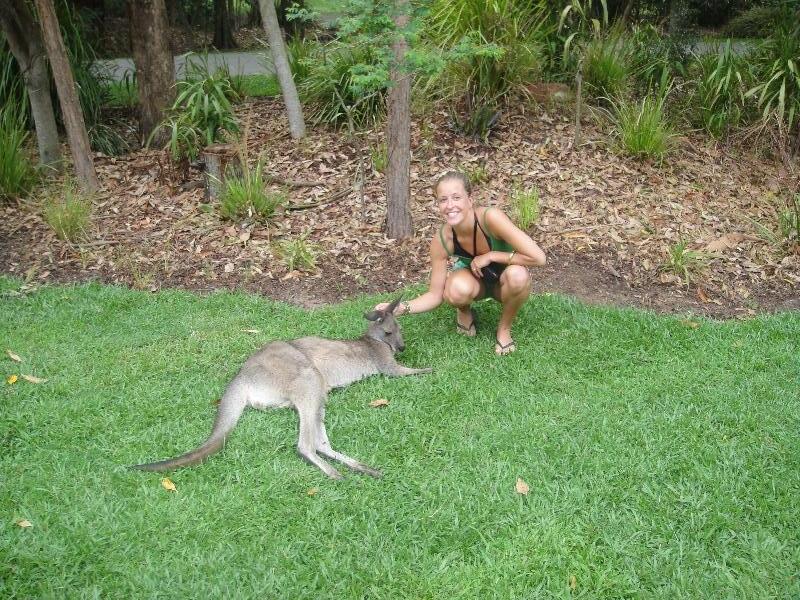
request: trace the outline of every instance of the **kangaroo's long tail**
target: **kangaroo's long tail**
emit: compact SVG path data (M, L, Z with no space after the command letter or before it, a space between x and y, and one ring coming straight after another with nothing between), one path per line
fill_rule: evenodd
M207 440L199 447L178 457L157 462L133 465L130 468L146 471L164 471L199 464L211 455L219 451L223 447L227 437L237 424L246 404L238 398L232 402L227 403L224 396L220 403L220 407L211 433Z

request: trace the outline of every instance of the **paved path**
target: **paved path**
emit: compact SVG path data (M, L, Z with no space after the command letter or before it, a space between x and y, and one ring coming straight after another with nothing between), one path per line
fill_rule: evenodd
M195 54L191 53L180 55L174 57L176 72L176 76L180 79L185 78L186 62L201 63L207 57L209 69L212 71L222 65L227 65L232 75L270 74L274 73L268 53L263 51L257 52L210 52L206 54ZM131 58L97 60L94 67L100 72L106 74L113 79L118 81L124 79L127 74L134 74L134 64Z

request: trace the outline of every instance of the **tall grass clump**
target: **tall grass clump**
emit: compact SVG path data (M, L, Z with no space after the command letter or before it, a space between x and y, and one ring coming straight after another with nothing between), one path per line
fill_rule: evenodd
M613 98L622 96L627 92L631 79L631 70L629 50L629 46L624 35L617 33L606 35L594 36L583 48L583 63L582 70L583 80L588 94L596 99Z
M466 93L477 107L499 103L512 97L524 94L526 85L539 79L544 65L544 48L548 35L554 30L549 19L547 4L541 1L503 0L488 2L481 0L435 0L427 20L427 36L446 50L451 50L461 44L464 51L461 59L452 61L442 82L451 98L457 98Z
M115 120L107 121L103 114L103 107L113 104L113 97L110 90L111 77L98 71L95 66L97 54L90 41L92 37L86 24L77 10L65 2L57 3L59 21L68 57L78 91L78 96L85 122L91 148L110 156L122 154L130 149L129 141L117 131L121 123Z
M262 221L266 221L273 217L278 207L286 203L287 195L285 191L276 192L267 189L263 169L263 162L260 158L254 167L250 167L245 164L240 175L229 174L225 179L219 200L219 207L222 217L229 220L252 219Z
M2 144L0 151L0 198L8 199L22 197L30 191L36 180L36 170L26 147L29 136L25 123L24 111L13 104L8 104L0 108L0 137Z
M360 129L374 125L384 116L386 110L385 99L388 88L388 74L384 73L383 81L373 80L374 86L361 81L359 77L365 65L378 66L380 58L373 49L356 46L349 46L337 40L327 45L319 48L301 62L308 67L308 73L298 87L298 92L303 102L309 106L309 116L315 123L339 126L347 123L349 114L355 127Z
M614 124L619 143L623 151L628 154L636 157L662 160L671 148L674 134L666 118L664 107L667 94L654 92L644 97L641 101L636 101L624 99L617 101L612 108Z
M274 248L276 253L283 262L288 271L293 271L298 268L305 271L313 271L316 267L316 262L318 251L316 245L308 241L310 231L305 233L296 238L287 240L282 240L276 243Z
M786 135L792 135L794 130L800 131L800 9L792 8L787 4L783 9L781 18L776 25L773 34L766 39L750 59L757 84L746 92L746 96L755 98L764 123L774 119ZM798 132L794 152L800 151L800 134Z
M728 130L739 125L743 119L745 107L745 89L747 80L746 59L733 51L730 39L721 46L717 54L710 54L699 57L694 68L697 82L693 101L697 115L696 119L705 130L715 137L719 137Z
M88 235L92 206L91 198L85 196L73 183L69 182L62 187L61 194L53 195L45 199L43 214L44 220L54 231L59 239L72 243L79 241Z
M510 197L512 210L512 216L514 221L520 229L527 230L538 220L540 212L540 197L538 188L535 186L529 189L524 189L519 185L515 185Z

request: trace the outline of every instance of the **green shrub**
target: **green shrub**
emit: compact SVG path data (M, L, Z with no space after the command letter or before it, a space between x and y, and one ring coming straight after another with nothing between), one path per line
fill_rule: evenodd
M746 92L746 96L755 98L765 123L775 118L788 134L797 126L800 120L800 15L798 11L785 8L782 12L782 16L771 36L767 38L753 55L748 57L753 70L756 85Z
M221 214L225 219L236 220L248 218L262 221L266 221L273 217L277 208L286 203L287 197L286 191L277 192L266 189L265 179L263 175L263 161L259 159L254 167L244 166L241 175L228 175L225 179L222 191L219 198Z
M595 98L603 98L607 99L619 97L625 94L629 85L631 76L630 66L629 48L623 35L616 34L604 36L595 36L585 47L583 54L583 80L586 87L587 94Z
M437 85L445 88L445 96L452 98L467 98L473 106L491 106L524 93L526 84L539 79L545 62L545 45L553 28L550 22L546 3L520 0L499 0L487 3L483 0L435 0L426 23L426 36L447 51L455 51L456 55Z
M697 85L693 95L692 102L697 112L697 119L706 131L717 137L721 136L725 131L740 124L743 118L745 109L745 101L744 97L747 75L745 58L739 55L732 49L731 40L727 40L719 50L718 54L708 54L699 57L693 70L697 81Z
M501 113L498 107L493 103L479 104L473 107L471 102L467 102L466 115L460 116L457 111L451 109L450 114L451 124L454 129L463 135L470 137L478 141L486 142L494 127L497 123L500 117Z
M187 79L177 83L178 93L171 112L183 115L201 134L203 141L207 146L223 139L225 133L235 133L239 131L238 122L233 112L231 100L238 98L231 81L230 73L225 70L217 70L212 73L208 71L207 65L197 65L197 63L188 63L196 66L187 67Z
M347 123L347 112L351 114L354 127L359 129L373 125L381 119L385 113L385 99L387 84L377 83L375 88L370 88L359 81L358 77L364 65L378 65L378 58L371 50L357 47L349 47L339 42L335 42L320 48L303 61L309 68L308 76L298 85L298 92L303 102L309 105L309 117L314 122L338 126ZM384 73L383 81L388 81L388 74Z
M745 38L761 38L769 36L772 32L776 22L779 21L781 13L780 7L772 5L764 5L750 7L742 13L734 17L725 25L721 31L726 37Z
M661 160L667 154L671 147L674 135L666 121L664 106L666 95L653 93L638 102L625 100L618 101L613 108L615 127L619 142L624 152L633 156Z
M779 213L778 218L778 225L782 243L789 245L800 244L800 194L795 194L788 203L787 208Z
M0 108L0 139L2 139L3 148L0 152L0 198L16 198L24 196L30 191L36 180L36 172L26 146L29 136L25 123L24 112L13 104L8 104Z
M58 238L73 243L85 238L89 229L92 206L91 198L85 197L72 183L66 183L59 198L50 197L46 201L43 212L44 219L55 232Z
M629 68L632 78L636 83L638 90L646 91L657 85L676 74L686 77L691 55L688 49L691 43L685 37L677 34L664 35L653 25L633 26L632 32L626 43Z
M65 2L57 2L59 20L66 49L75 82L91 148L110 156L120 155L130 150L130 143L116 130L123 125L121 121L115 119L110 121L104 118L103 108L112 104L114 100L111 91L111 79L108 74L99 72L95 65L97 55L90 41L92 36L78 11ZM57 111L61 106L56 101Z
M298 85L308 78L311 71L310 64L314 61L312 60L319 48L319 44L312 40L298 36L294 36L289 39L286 45L290 67L295 84Z
M309 231L297 238L292 240L283 240L276 243L275 248L276 253L280 257L288 271L292 271L298 268L308 271L313 271L316 267L316 259L318 251L316 247L313 243L308 242Z
M512 210L512 216L514 221L520 229L527 230L538 220L540 212L540 201L539 190L535 186L526 190L522 189L519 185L515 185L510 197Z

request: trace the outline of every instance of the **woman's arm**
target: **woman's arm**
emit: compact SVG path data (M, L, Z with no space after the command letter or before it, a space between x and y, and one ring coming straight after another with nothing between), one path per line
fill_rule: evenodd
M504 212L498 209L486 209L485 222L493 236L506 242L514 249L514 253L502 251L491 251L484 255L486 263L495 262L502 264L513 264L525 266L543 266L546 262L546 255L534 240L526 233L518 228Z
M433 237L430 246L431 277L428 291L412 300L401 302L395 310L395 314L400 315L426 312L434 309L442 303L447 273L447 251L442 245L437 235ZM381 303L374 308L380 310L387 308L388 303Z

